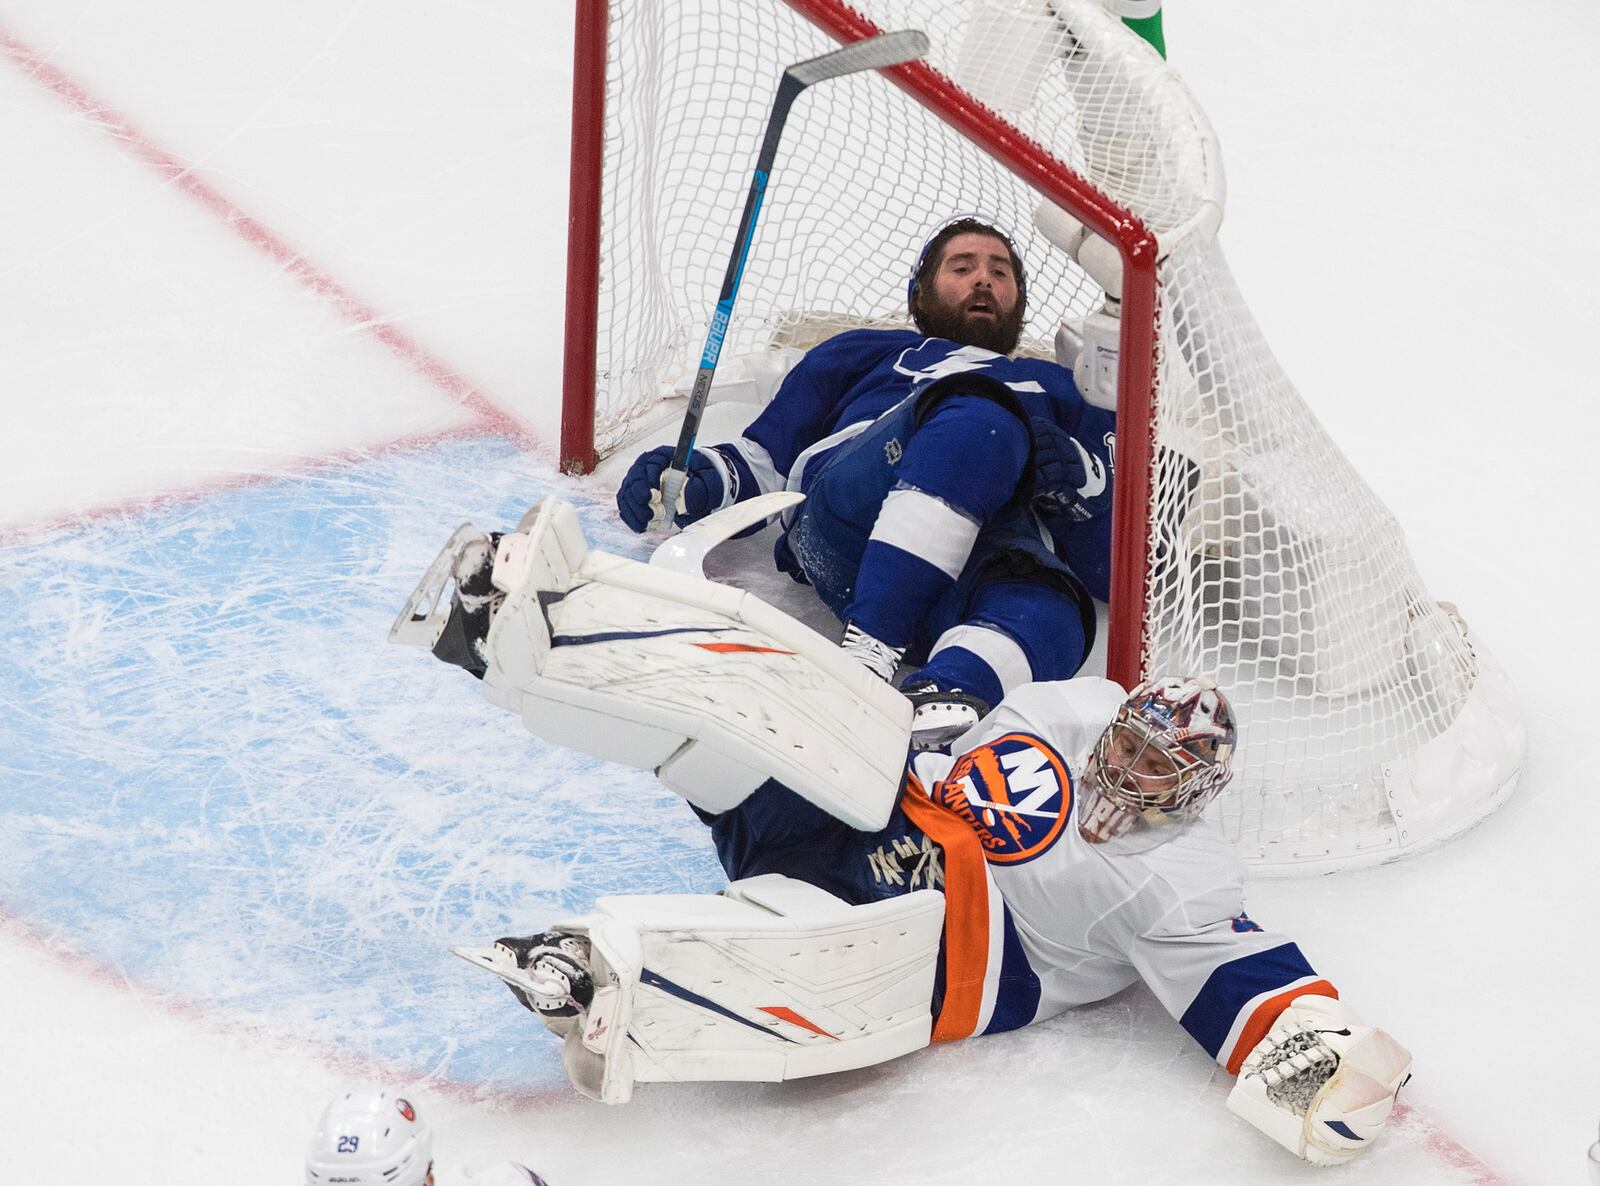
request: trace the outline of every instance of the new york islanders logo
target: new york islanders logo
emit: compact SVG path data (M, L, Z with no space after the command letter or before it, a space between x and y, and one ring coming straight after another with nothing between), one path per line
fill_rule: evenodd
M966 821L977 834L988 861L997 864L1021 864L1042 854L1054 844L1071 812L1073 790L1070 773L1061 757L1039 737L1013 732L962 756L943 780L935 786L931 798Z

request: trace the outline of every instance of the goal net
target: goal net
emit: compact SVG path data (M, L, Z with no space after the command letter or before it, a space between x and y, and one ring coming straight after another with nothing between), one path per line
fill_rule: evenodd
M906 272L929 231L955 212L979 212L1011 231L1030 273L1023 351L1050 356L1056 327L1100 306L1102 291L1035 227L1034 211L1047 199L1116 245L1124 268L1109 675L1126 684L1157 672L1212 674L1235 701L1243 733L1234 784L1212 809L1251 863L1266 870L1323 870L1388 860L1469 828L1512 790L1524 741L1513 691L1457 613L1428 596L1395 521L1330 440L1275 360L1234 284L1216 237L1226 198L1220 159L1210 124L1175 71L1091 0L580 0L563 462L577 469L625 446L661 400L687 392L707 331L777 81L786 66L879 31L919 27L932 41L927 61L811 87L791 113L724 345L717 386L725 393L763 389L800 350L845 327L907 325Z

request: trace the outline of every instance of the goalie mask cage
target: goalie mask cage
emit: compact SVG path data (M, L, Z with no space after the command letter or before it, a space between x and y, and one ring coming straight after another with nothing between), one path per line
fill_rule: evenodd
M881 31L919 27L932 41L927 60L811 87L791 114L723 350L719 387L762 374L833 332L856 326L908 326L904 282L926 234L953 212L982 211L1012 232L1030 273L1023 350L1048 355L1056 325L1097 307L1101 291L1034 227L1033 209L1047 198L1119 248L1124 270L1108 675L1127 686L1151 673L1212 674L1234 701L1243 734L1233 784L1211 809L1255 868L1318 872L1387 860L1454 836L1488 814L1514 787L1525 743L1513 690L1457 614L1424 590L1396 522L1331 442L1273 358L1233 282L1216 238L1225 196L1220 162L1209 122L1173 69L1093 0L579 0L562 462L579 470L623 446L652 407L692 380L777 81L785 66Z

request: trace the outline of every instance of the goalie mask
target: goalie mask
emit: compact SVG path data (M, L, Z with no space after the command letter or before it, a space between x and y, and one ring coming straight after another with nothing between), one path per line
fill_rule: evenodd
M1229 780L1237 733L1230 704L1212 680L1204 677L1168 678L1149 680L1130 693L1094 746L1081 782L1077 827L1086 840L1129 852L1143 851L1163 843L1197 817Z
M387 1089L348 1092L326 1105L306 1154L305 1183L309 1186L433 1186L431 1130L409 1100Z

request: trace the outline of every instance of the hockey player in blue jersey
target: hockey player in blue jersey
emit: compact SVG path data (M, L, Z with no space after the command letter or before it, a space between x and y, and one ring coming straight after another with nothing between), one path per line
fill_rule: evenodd
M776 565L809 584L844 625L842 646L886 681L907 661L904 690L959 691L987 706L1021 682L1068 677L1077 671L1092 644L1095 618L1091 596L1107 597L1114 417L1084 401L1067 369L1045 360L1007 357L1018 343L1028 298L1023 264L1008 236L980 218L965 216L946 222L926 243L908 284L908 302L917 330L851 330L819 344L800 361L742 438L693 452L677 524L681 526L755 494L787 488L807 495L776 543ZM670 447L641 454L619 487L617 502L622 519L636 532L646 529Z
M1128 692L1109 680L1088 678L1020 685L944 749L908 753L912 706L821 637L747 593L589 549L572 507L551 500L494 543L491 563L453 538L403 610L390 637L431 646L465 608L460 592L442 609L447 572L486 575L472 604L484 695L545 739L652 771L706 822L730 884L719 893L602 897L587 914L459 954L498 976L563 1040L563 1064L577 1089L611 1104L628 1101L638 1081L781 1080L864 1067L944 1041L1030 1026L1143 981L1183 1030L1236 1078L1227 1106L1302 1159L1336 1165L1368 1149L1387 1123L1412 1059L1389 1035L1364 1023L1294 942L1244 915L1242 862L1204 808L1229 782L1237 731L1227 697L1205 677L1154 679Z

